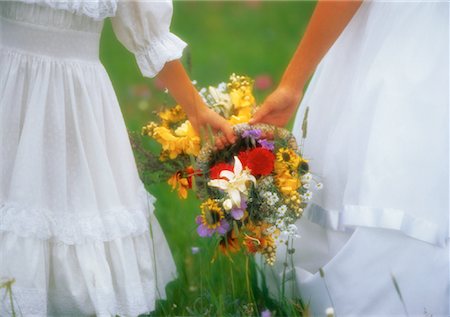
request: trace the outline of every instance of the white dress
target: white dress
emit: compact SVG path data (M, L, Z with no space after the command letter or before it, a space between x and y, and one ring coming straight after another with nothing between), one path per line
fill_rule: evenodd
M293 132L300 139L305 109L309 106L308 133L305 142L305 156L309 158L312 172L324 183L324 190L315 193L312 204L298 224L300 237L295 242L295 272L289 271L287 290L296 285L304 301L309 303L314 315L324 315L326 308L334 306L336 316L381 316L400 315L421 316L449 316L449 264L448 241L449 203L449 4L445 2L370 2L364 2L351 21L321 62L306 92L298 112ZM267 274L273 285L280 284L283 261L279 262L274 274ZM404 308L395 288L391 275L396 279L406 307ZM280 245L278 257L283 259L284 247ZM324 279L320 275L320 267L325 272Z
M155 300L165 296L164 286L177 274L168 246L153 212L154 198L147 194L138 176L124 121L108 75L99 60L99 41L104 19L111 16L115 32L120 41L135 54L142 73L146 76L154 76L166 62L180 57L186 44L168 31L173 8L171 2L118 2L114 0L86 1L27 1L19 2L0 2L0 254L0 277L16 279L12 288L17 316L79 316L86 315L109 316L133 316L154 310ZM0 292L0 314L11 313L5 291Z

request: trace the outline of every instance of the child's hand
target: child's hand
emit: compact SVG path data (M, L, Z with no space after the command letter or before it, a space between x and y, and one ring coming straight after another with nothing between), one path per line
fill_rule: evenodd
M302 97L302 93L297 91L279 87L272 93L266 99L250 121L250 124L263 123L271 124L276 126L283 127L287 124L292 116L293 116Z
M209 108L205 107L195 115L189 116L189 119L194 128L199 134L204 136L209 137L209 129L211 129L215 136L215 144L218 149L222 149L222 148L235 142L236 138L233 131L231 124L227 122L224 118ZM220 136L216 134L220 132Z

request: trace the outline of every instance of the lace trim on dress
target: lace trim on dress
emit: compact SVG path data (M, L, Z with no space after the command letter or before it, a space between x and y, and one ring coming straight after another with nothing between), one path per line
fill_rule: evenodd
M127 289L132 290L136 290L134 294L130 294L125 298L118 298L114 291L110 289L95 289L95 306L98 310L94 313L99 317L122 316L137 316L142 314L151 312L154 308L155 299L154 284L145 284L127 285ZM74 301L72 296L60 293L56 294L52 294L51 289L48 295L45 289L16 287L13 285L12 289L13 303L16 315L22 316L45 317L50 313L52 313L51 308L47 308L48 297L52 297L55 304L59 307L64 307L66 313L75 316L69 312L79 312L80 307L71 303ZM11 303L5 289L0 289L0 311L8 316L12 316Z
M102 20L108 17L115 16L117 8L117 0L62 0L58 1L52 0L20 0L21 2L28 3L43 5L50 7L54 9L63 10L80 15L85 15L92 18L96 20Z
M430 222L422 218L410 216L401 210L389 208L349 205L344 206L343 211L332 210L328 210L316 204L311 204L306 211L307 218L312 222L327 228L334 230L345 231L350 230L355 227L365 227L389 229L399 231L410 237L432 244L440 246L445 246L447 234L438 224Z
M153 204L154 200L153 196L147 195L148 207L144 203L142 207L130 208L120 207L105 211L92 213L60 213L58 214L42 208L33 208L12 202L6 202L0 203L0 232L12 232L22 237L30 237L45 240L50 240L55 243L62 243L70 245L79 244L95 241L109 241L120 238L139 235L149 231L149 216L154 210Z
M136 54L136 59L139 67L143 75L147 77L154 77L164 67L165 63L181 58L183 50L187 45L187 44L175 35L171 33L168 33L155 39L151 42L146 51Z

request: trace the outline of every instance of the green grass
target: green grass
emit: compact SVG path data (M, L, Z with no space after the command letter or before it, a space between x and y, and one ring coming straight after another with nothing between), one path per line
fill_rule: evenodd
M269 75L276 83L282 74L304 31L315 4L314 2L260 2L256 1L226 2L174 2L174 15L171 30L190 45L182 58L193 79L197 80L199 87L226 81L231 73L246 74L253 77L263 74ZM246 270L245 257L237 256L232 261L219 255L214 263L210 263L214 255L214 242L197 237L194 220L198 212L199 202L191 196L187 201L180 201L166 184L147 184L150 192L157 197L156 214L165 233L177 265L179 278L169 285L167 301L160 302L154 316L196 315L215 316L238 316L253 315L242 306L252 301L256 304L253 314L259 315L264 306L277 311L277 316L295 314L288 310L294 306L270 300L268 295L256 287L256 266L251 263ZM140 131L141 126L153 117L152 111L166 104L174 104L169 96L156 88L154 80L143 78L138 69L133 55L124 49L114 36L110 22L106 22L101 44L101 58L109 74L118 97L127 126L132 131ZM270 90L255 92L260 103ZM199 254L192 254L191 250L193 246L201 248ZM247 285L246 276L251 277L251 285Z

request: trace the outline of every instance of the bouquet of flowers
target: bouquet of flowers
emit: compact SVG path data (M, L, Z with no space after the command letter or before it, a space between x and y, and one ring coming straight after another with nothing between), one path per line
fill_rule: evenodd
M197 160L197 167L203 176L197 178L197 194L202 201L200 214L196 219L198 226L198 234L203 237L218 235L220 239L219 246L224 253L237 251L242 248L249 253L262 253L269 265L275 262L276 240L281 235L291 236L296 234L295 221L301 217L302 212L311 196L309 185L312 178L306 161L299 152L295 138L287 130L263 124L252 125L239 124L234 126L238 141L226 149L218 151L208 144L202 148Z
M267 264L273 265L276 257L276 240L296 235L295 221L300 218L312 194L309 188L312 176L309 172L308 161L303 158L293 135L285 129L264 124L250 125L246 123L251 118L256 106L255 99L252 93L252 81L249 77L232 75L229 83L199 90L208 106L231 122L238 140L235 143L221 150L216 149L211 143L202 143L179 106L159 113L160 123L151 122L143 128L143 134L151 137L161 144L160 160L164 162L169 173L168 182L178 193L180 198L187 198L189 188L194 188L199 199L201 198L200 213L196 218L198 234L203 237L217 237L219 249L226 254L243 250L251 254L258 253L264 255Z

